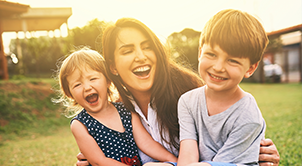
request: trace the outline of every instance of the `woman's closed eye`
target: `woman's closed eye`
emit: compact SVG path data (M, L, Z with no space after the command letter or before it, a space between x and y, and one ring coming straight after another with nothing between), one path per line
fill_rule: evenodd
M129 49L125 50L124 51L123 49L122 54L125 55L129 54L133 52L133 50Z

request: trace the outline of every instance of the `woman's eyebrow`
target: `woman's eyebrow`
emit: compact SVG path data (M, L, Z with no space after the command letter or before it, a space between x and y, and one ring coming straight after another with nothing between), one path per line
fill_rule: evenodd
M134 46L134 44L125 44L121 46L120 45L119 50L123 48L135 47Z

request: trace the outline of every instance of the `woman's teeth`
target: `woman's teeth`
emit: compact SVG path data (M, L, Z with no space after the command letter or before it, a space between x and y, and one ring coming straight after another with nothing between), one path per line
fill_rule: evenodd
M144 72L148 70L150 70L150 66L143 66L145 67L140 67L133 70L133 72Z
M143 66L145 67L140 67L133 70L133 73L138 76L143 77L148 75L150 71L151 67L149 66Z

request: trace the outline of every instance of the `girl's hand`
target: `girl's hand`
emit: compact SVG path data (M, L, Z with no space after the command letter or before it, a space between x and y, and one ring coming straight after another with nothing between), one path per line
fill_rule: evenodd
M267 139L265 139L261 141L260 145L260 154L259 156L260 166L270 166L275 165L273 166L278 166L279 164L280 157L278 151L276 147L272 141L273 140Z

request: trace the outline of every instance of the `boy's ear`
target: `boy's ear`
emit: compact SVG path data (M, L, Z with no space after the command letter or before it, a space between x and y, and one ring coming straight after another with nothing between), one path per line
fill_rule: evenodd
M259 60L258 62L250 66L250 67L246 72L244 76L245 78L249 78L255 71L257 68L259 64Z
M203 47L199 46L198 56L198 60L200 57L202 52L202 48Z

